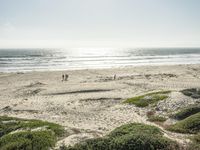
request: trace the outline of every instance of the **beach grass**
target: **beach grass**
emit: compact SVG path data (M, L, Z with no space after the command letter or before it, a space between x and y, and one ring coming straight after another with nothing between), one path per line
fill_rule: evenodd
M188 149L189 150L199 150L200 148L200 134L196 134L198 135L193 136L190 138L192 142L189 144Z
M200 113L199 113L192 115L178 122L173 125L169 126L167 129L174 132L183 133L188 133L195 134L200 132Z
M192 115L200 112L200 105L192 105L194 106L189 106L180 110L176 113L171 116L172 118L180 120L184 119Z
M14 149L19 150L23 149L28 150L38 149L45 150L49 149L49 148L54 146L59 136L60 138L64 133L64 128L61 126L57 124L39 120L32 120L16 118L12 117L2 116L0 118L0 149L5 149L5 150L9 149L14 150Z
M66 147L62 146L61 150L103 150L101 149L108 150L140 150L138 149L144 150L149 149L154 150L158 149L171 150L179 149L179 147L177 143L163 136L163 135L162 131L158 128L154 126L137 123L133 123L129 124L123 125L115 129L109 134L106 136L102 138L90 139L80 143L76 144L72 147L73 146Z
M53 148L56 142L56 138L53 132L51 131L19 131L21 132L16 132L18 133L4 135L4 136L0 138L0 149L3 150L48 150L50 147Z
M185 89L181 91L184 95L191 97L195 99L200 98L200 89L198 88L192 88L190 89Z
M138 107L145 107L150 105L151 104L157 104L157 102L168 98L168 97L167 93L168 94L172 91L160 91L158 92L154 92L146 94L139 96L135 96L137 97L130 98L124 101L124 103L133 104L137 106Z
M154 122L164 122L168 119L167 118L160 116L156 116L152 115L154 116L149 116L149 119L148 117L147 121Z

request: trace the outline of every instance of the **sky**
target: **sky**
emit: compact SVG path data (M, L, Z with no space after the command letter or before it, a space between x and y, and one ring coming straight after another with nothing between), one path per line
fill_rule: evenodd
M32 48L30 47L45 48L82 47L200 47L200 0L0 0L0 48Z

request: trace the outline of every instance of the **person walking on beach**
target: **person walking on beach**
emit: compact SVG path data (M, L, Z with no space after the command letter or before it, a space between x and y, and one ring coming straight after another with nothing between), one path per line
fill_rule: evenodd
M62 81L67 81L69 76L68 74L62 74Z
M65 74L65 81L67 81L69 76L68 74Z
M116 73L114 76L114 80L116 80Z
M63 82L65 77L64 74L62 74L62 80Z

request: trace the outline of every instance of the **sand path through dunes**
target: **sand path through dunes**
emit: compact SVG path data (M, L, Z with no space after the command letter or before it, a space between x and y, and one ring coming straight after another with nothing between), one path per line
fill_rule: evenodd
M39 72L17 73L0 73L0 115L5 115L25 118L46 120L61 124L69 130L71 135L60 141L60 143L64 141L67 145L88 138L96 137L105 135L115 128L125 123L136 122L151 124L150 122L146 121L146 110L137 108L135 106L122 103L125 99L152 91L167 90L178 91L185 88L198 87L200 84L200 77L198 74L197 70L200 70L200 65L176 65L172 66L149 66L125 68L111 69L88 70L66 71ZM68 81L62 82L61 77L62 73L68 73L69 77ZM172 138L177 138L184 142L182 135L180 136L174 135L167 132L165 133ZM116 73L118 79L114 80L113 78Z

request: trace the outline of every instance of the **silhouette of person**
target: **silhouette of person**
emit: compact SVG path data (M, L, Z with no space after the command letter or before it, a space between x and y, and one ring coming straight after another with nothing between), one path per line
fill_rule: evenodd
M65 74L65 81L67 81L69 76L68 74Z
M63 82L65 77L64 74L62 74L62 80Z

